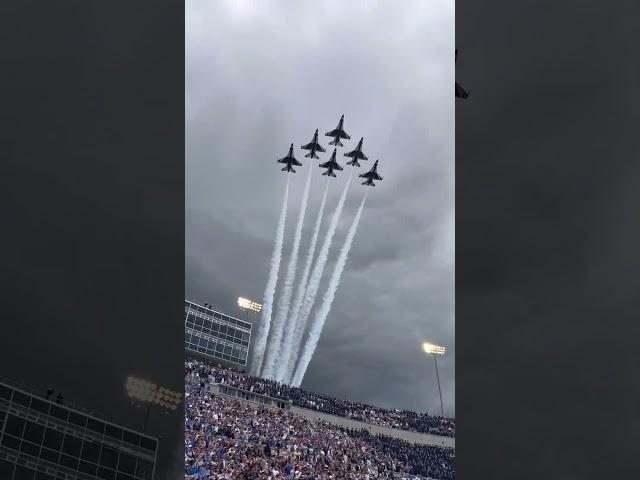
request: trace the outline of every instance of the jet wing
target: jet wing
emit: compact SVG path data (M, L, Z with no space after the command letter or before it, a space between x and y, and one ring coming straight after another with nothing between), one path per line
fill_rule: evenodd
M375 173L374 174L374 179L377 180L383 180L383 176L382 178L379 174Z
M349 139L351 138L346 132L342 131L340 131L340 138L345 139Z
M283 157L285 158L278 159L277 162L278 163L288 163L289 159L288 157Z
M343 168L336 162L326 161L328 162L323 163L318 166L321 168L332 168L336 170L343 170Z
M340 132L337 128L326 133L325 136L329 136L334 137L338 136Z
M302 166L302 162L301 164L299 161L292 157L291 160L291 164L294 165L298 166Z
M309 143L307 144L302 146L301 149L310 150L313 148L314 144L313 143Z
M321 152L325 152L325 150L321 145L317 144L316 149L316 151Z

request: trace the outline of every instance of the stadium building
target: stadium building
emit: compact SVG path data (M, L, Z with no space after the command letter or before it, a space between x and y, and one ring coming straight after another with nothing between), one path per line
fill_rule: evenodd
M207 359L225 362L237 367L243 367L247 366L249 344L251 333L251 324L247 322L230 316L210 307L207 307L185 299L185 350L190 353L201 355Z
M158 446L157 439L46 399L0 381L0 480L153 480Z

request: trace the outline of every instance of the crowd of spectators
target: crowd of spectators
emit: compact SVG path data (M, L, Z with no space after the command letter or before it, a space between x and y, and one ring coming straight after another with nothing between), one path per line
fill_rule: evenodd
M405 465L409 466L412 473L428 478L445 479L455 479L454 463L455 453L453 449L439 447L408 442L401 439L381 434L373 435L366 429L355 430L342 428L351 436L363 440L372 445L379 451L402 461Z
M252 392L290 401L297 406L365 422L370 424L444 436L455 437L455 420L451 418L431 415L407 410L387 409L376 407L362 403L339 399L308 391L270 380L256 377L233 370L191 359L185 363L185 376L190 378L213 383L222 383Z
M369 480L399 478L432 478L440 480L454 480L453 450L430 446L426 456L417 458L425 453L419 448L384 437L375 437L359 431L347 430L319 420L313 421L285 410L271 409L230 398L211 394L197 383L187 382L185 399L185 480L263 480L288 479L311 480Z

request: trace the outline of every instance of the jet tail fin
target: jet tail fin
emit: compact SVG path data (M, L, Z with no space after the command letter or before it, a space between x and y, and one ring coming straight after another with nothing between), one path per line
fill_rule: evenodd
M296 170L292 167L288 168L290 167L284 167L280 170L283 171L288 171L294 173L296 173Z
M328 143L330 144L328 145L332 145L342 147L343 145L340 141L339 139L336 139Z
M310 151L310 153L305 155L305 158L310 158L319 159L319 158L314 152L313 155Z
M353 166L360 167L360 165L357 160L357 158L355 158L351 161L346 163L348 164L346 165L351 165Z

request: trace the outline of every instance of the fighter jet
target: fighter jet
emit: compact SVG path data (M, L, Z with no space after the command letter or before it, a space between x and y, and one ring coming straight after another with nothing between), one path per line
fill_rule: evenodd
M468 91L464 90L456 81L455 86L455 97L464 99L468 98L469 94L470 94L470 90ZM455 52L455 61L457 64L458 49L456 49Z
M316 152L325 152L325 150L318 142L318 129L316 129L313 138L311 142L301 147L304 150L310 150L310 153L304 156L307 158L313 158L317 159L319 158L316 154Z
M384 179L377 172L378 159L376 161L370 171L359 175L359 177L368 179L361 185L371 186L375 186L372 180L378 180L380 181Z
M303 166L300 162L294 158L293 153L293 142L290 146L289 152L286 157L277 160L277 163L282 163L286 165L280 170L294 173L297 171L291 165L299 166Z
M335 148L331 156L329 161L319 165L320 168L324 168L328 169L321 175L325 176L329 176L336 177L334 170L342 171L344 169L336 162L336 152L337 148Z
M353 166L360 167L357 159L368 160L368 157L362 152L362 148L363 138L361 138L355 150L344 154L344 156L353 158L352 160L346 163Z
M342 115L339 122L338 126L333 130L326 133L325 136L333 137L333 141L328 144L330 145L343 146L339 139L350 139L350 136L343 130L344 115Z

